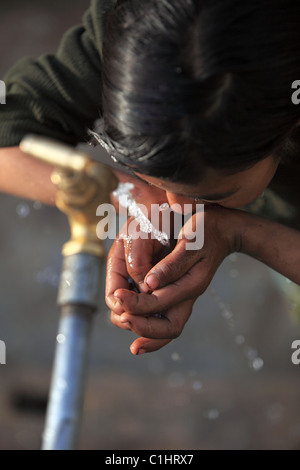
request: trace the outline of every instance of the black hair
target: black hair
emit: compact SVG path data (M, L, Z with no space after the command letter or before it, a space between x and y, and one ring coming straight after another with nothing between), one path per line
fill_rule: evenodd
M293 81L300 78L300 2L296 0L121 0L109 16L103 50L102 95L102 127L100 136L109 152L120 162L138 172L177 182L192 183L199 179L206 166L234 173L250 167L271 155L280 155L280 150L294 147L288 144L298 132L296 128L300 117L299 109L291 101Z

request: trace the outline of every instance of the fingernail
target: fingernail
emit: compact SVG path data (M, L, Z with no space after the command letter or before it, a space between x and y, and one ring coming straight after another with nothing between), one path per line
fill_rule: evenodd
M153 290L157 289L159 286L159 282L158 278L154 274L150 274L145 281L145 282L150 289Z
M123 299L118 297L115 295L114 294L114 298L121 306L123 304L124 300Z
M139 284L139 289L141 293L147 293L145 294L149 293L149 288L146 283L142 282L140 283Z
M120 317L120 320L122 324L127 326L131 328L132 328L132 324L130 320L129 321L126 314L122 314Z

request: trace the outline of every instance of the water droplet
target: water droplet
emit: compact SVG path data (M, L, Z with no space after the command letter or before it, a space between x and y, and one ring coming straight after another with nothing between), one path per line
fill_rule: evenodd
M233 316L232 312L228 309L227 308L222 311L222 315L226 320L230 320L234 317Z
M235 340L236 344L241 345L245 343L245 339L243 335L240 335L236 336Z
M243 354L248 359L250 367L254 370L257 371L261 370L264 365L264 361L258 356L258 352L254 349L248 346L245 339L243 335L236 335L236 328L234 316L232 311L226 305L218 294L214 288L210 287L209 290L210 293L216 302L223 317L226 321L228 327L235 335L235 340L236 344L240 345L244 345L242 350Z
M63 344L65 342L66 338L64 334L58 334L56 338L56 339L59 344Z
M127 256L127 260L129 264L130 267L133 267L133 260L131 252L129 252Z
M16 208L16 212L19 217L23 219L27 217L28 217L29 213L30 213L30 209L28 205L29 204L23 203L19 203Z
M193 390L198 392L198 391L202 390L203 386L202 382L198 380L195 380L193 383Z
M175 352L173 352L171 356L171 359L176 362L182 362L182 358L179 353Z
M207 414L207 418L210 420L215 420L219 418L220 414L218 410L216 409L212 409L208 410Z
M257 371L261 370L264 366L264 362L262 358L258 357L256 358L252 361L251 366L255 371Z
M251 361L257 358L258 354L258 353L255 349L248 347L246 347L245 350L245 354L250 361Z
M160 211L164 211L170 209L170 207L168 203L164 203L160 205L159 209Z
M33 204L33 208L36 210L40 210L42 207L42 203L39 201L35 201Z

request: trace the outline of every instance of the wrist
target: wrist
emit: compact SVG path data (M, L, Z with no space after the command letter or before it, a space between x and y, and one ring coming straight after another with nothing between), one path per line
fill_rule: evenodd
M261 259L261 250L263 245L264 245L269 232L268 221L248 212L241 210L235 210L234 232L235 240L235 251L251 256L257 259Z
M244 242L244 235L246 231L247 221L246 213L243 211L235 209L230 209L218 206L214 208L208 208L218 211L216 212L217 230L221 239L225 239L227 250L227 255L236 252L243 252Z
M237 209L233 210L233 214L231 222L232 240L233 248L233 252L238 252L245 253L246 239L247 227L249 223L248 216L249 214L244 211Z
M217 215L214 226L214 234L217 227L217 234L219 243L225 240L226 245L225 249L227 255L233 252L240 252L262 262L274 270L278 272L300 285L300 276L299 272L300 258L300 232L268 219L262 218L242 210L220 208L212 208L212 213L215 209Z

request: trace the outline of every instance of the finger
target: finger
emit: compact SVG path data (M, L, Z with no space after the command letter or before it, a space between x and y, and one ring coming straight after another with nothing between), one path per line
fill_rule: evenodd
M130 349L133 355L141 355L145 353L148 353L156 351L160 349L170 343L173 340L159 340L140 337L131 344Z
M131 352L135 355L140 355L146 353L153 352L159 349L168 344L172 340L158 340L146 338L139 338L134 341L130 347ZM124 330L132 331L132 324L128 321L121 320L120 316L115 313L116 312L111 311L111 315L110 318L113 325Z
M177 281L179 279L198 262L204 259L204 253L200 250L187 250L186 248L187 240L180 240L177 244L172 252L154 266L147 274L145 278L145 283L151 290L155 290Z
M111 311L110 317L111 323L115 326L124 330L126 330L130 331L132 327L132 324L128 321L123 319L122 321L120 316L121 315L119 315L113 311Z
M114 243L109 253L107 258L106 277L106 281L105 296L106 302L109 308L120 313L124 311L118 298L114 296L114 292L119 288L127 289L131 288L128 282L128 276L125 259L124 246L123 239L117 238Z
M106 282L105 295L109 296L113 294L117 288L128 288L128 275L126 267L125 257L124 246L123 240L118 237L114 242L112 247L109 252L107 257L106 276Z
M126 269L130 276L138 287L140 292L146 293L150 291L149 287L144 283L144 278L147 273L153 266L153 261L152 263L154 247L153 240L149 239L133 239L129 236L124 239L124 246L126 265Z
M126 312L120 316L120 322L123 324L127 322L131 325L131 331L135 332L137 335L151 339L164 339L164 340L177 338L181 333L189 317L190 317L195 299L186 301L168 310L168 312L160 317L154 316L143 316L131 315Z
M125 289L118 289L115 294L119 299L125 312L135 315L146 315L163 312L175 305L187 300L197 297L203 293L208 286L212 278L215 271L207 262L200 261L195 265L177 281L153 292L149 295L143 293L139 294Z
M177 280L198 261L204 257L205 253L203 249L204 241L204 214L203 210L200 210L186 221L179 234L177 243L173 251L150 270L145 279L145 283L153 290L166 285Z

